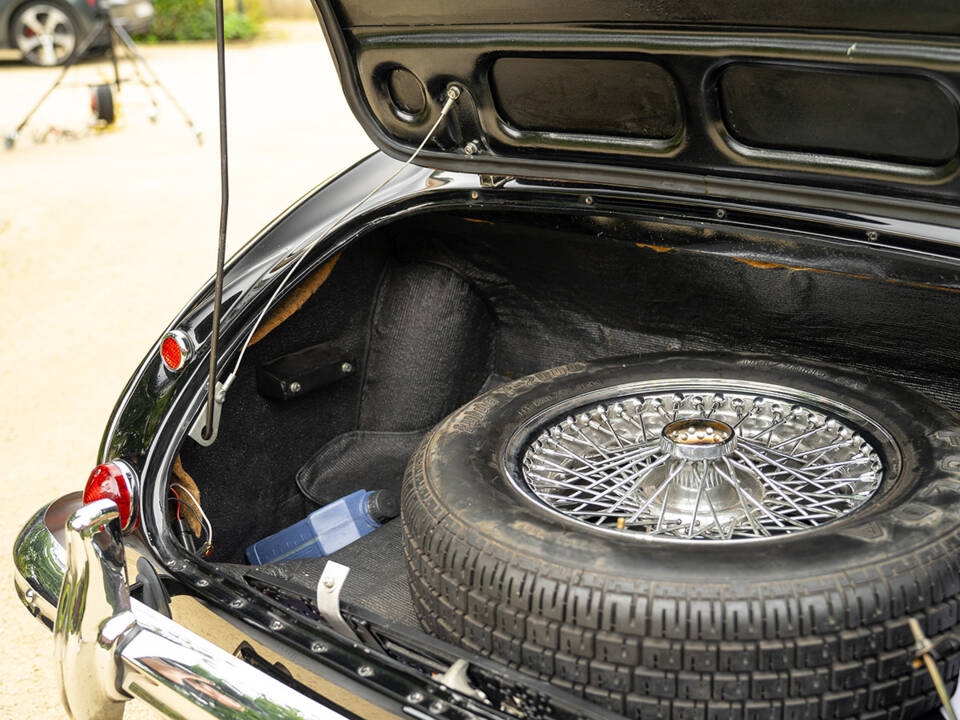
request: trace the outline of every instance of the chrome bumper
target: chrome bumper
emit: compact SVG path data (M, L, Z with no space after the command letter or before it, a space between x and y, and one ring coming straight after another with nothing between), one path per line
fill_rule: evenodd
M129 596L116 506L106 499L82 507L77 492L42 508L21 531L14 548L16 589L27 609L53 627L63 702L69 716L77 720L122 718L125 702L135 696L174 717L231 719L257 718L342 720L343 716L263 673Z

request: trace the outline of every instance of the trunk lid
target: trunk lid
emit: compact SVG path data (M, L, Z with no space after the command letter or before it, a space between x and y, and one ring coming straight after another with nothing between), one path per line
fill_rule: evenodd
M941 214L960 197L958 98L960 94L960 15L953 0L857 2L762 0L639 3L629 1L548 3L498 0L454 3L447 0L318 0L318 8L349 104L372 139L383 151L397 158L409 157L436 118L450 82L464 89L454 109L417 161L423 165L486 175L549 178L850 208L850 198L883 199L909 208L914 216L923 206Z

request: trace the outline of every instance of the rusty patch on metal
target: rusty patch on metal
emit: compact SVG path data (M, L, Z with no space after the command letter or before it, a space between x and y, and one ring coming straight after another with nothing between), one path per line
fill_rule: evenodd
M673 252L676 248L666 246L662 246L642 243L635 243L636 246L645 249L649 249L659 253L664 253Z
M793 272L811 272L842 276L856 279L873 280L881 279L866 275L848 273L840 271L802 266L795 266L786 264L755 260L748 258L733 256L723 256L735 261L740 262L759 269L781 269Z
M752 260L744 258L734 257L733 259L738 261L760 269L767 269L782 268L787 267L782 264ZM789 269L797 269L792 267Z
M733 260L761 269L783 269L798 272L811 272L845 277L855 279L876 281L894 285L920 289L953 293L960 293L960 288L936 285L919 282L902 280L895 278L886 278L867 275L850 273L833 270L759 261L746 258L725 256Z
M745 264L756 269L767 270L786 270L792 272L807 272L845 277L853 279L875 281L893 285L915 288L919 289L952 293L960 293L960 288L938 285L934 285L921 282L904 280L896 278L887 278L828 269L803 266L799 266L735 256L724 255L716 253L708 253L698 249L662 246L640 243L634 243L639 248L652 250L658 253L664 253L679 251L700 255L708 255Z

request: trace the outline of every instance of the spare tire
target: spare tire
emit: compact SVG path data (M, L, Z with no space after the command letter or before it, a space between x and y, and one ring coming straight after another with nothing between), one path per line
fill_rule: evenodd
M836 367L761 356L665 354L567 366L528 376L480 396L444 420L426 437L407 468L402 497L403 538L415 605L424 628L436 636L539 676L632 718L917 718L939 705L930 677L914 664L915 644L907 619L914 618L937 647L940 670L953 693L960 665L956 638L960 584L960 418L912 390Z

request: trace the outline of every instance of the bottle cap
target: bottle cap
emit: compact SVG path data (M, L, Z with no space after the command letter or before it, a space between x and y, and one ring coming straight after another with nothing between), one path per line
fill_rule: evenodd
M377 523L382 524L400 515L400 506L398 494L392 490L382 489L373 491L366 497L366 509L371 518Z

